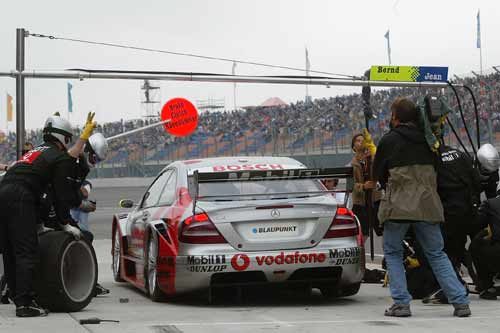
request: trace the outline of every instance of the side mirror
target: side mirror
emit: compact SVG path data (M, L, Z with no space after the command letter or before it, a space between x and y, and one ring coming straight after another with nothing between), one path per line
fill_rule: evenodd
M122 208L132 208L134 206L134 202L132 200L128 199L123 199L119 201L119 207Z

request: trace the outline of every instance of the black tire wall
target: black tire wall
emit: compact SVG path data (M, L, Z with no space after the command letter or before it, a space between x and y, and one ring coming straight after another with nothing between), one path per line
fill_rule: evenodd
M37 300L40 305L54 312L73 312L80 311L88 305L94 296L94 289L97 282L98 270L96 255L92 245L83 239L77 241L70 235L61 231L51 231L39 236L40 257L40 264L38 268L38 272L35 278L35 291L37 295Z

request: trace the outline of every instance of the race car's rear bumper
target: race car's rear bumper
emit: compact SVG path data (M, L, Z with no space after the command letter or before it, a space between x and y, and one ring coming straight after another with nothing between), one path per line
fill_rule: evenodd
M203 288L241 285L250 285L276 283L284 284L307 283L313 287L350 285L361 282L365 268L365 258L364 247L350 247L320 248L297 250L271 251L246 253L194 255L180 256L176 258L175 289L176 293L188 292Z

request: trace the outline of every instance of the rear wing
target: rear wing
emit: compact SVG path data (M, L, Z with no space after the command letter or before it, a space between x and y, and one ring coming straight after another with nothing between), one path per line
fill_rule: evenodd
M297 191L291 192L269 193L239 194L215 195L209 195L199 196L199 184L231 182L262 181L310 179L347 179L344 202L346 207L349 194L352 189L352 185L353 171L352 167L338 167L336 168L291 169L265 170L233 171L217 172L202 172L194 171L192 176L193 194L192 192L193 202L193 215L196 207L196 201L202 199L219 199L235 197L259 197L296 194L318 194L343 192L345 191L334 190L312 191Z

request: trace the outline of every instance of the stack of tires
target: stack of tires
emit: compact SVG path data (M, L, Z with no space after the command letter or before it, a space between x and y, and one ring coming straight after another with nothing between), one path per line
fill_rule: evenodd
M71 235L61 231L51 231L39 236L40 255L40 263L38 273L35 279L35 291L37 295L37 300L40 305L54 312L73 312L80 311L88 305L94 296L94 289L97 282L98 270L96 255L92 245L83 239L77 241Z

